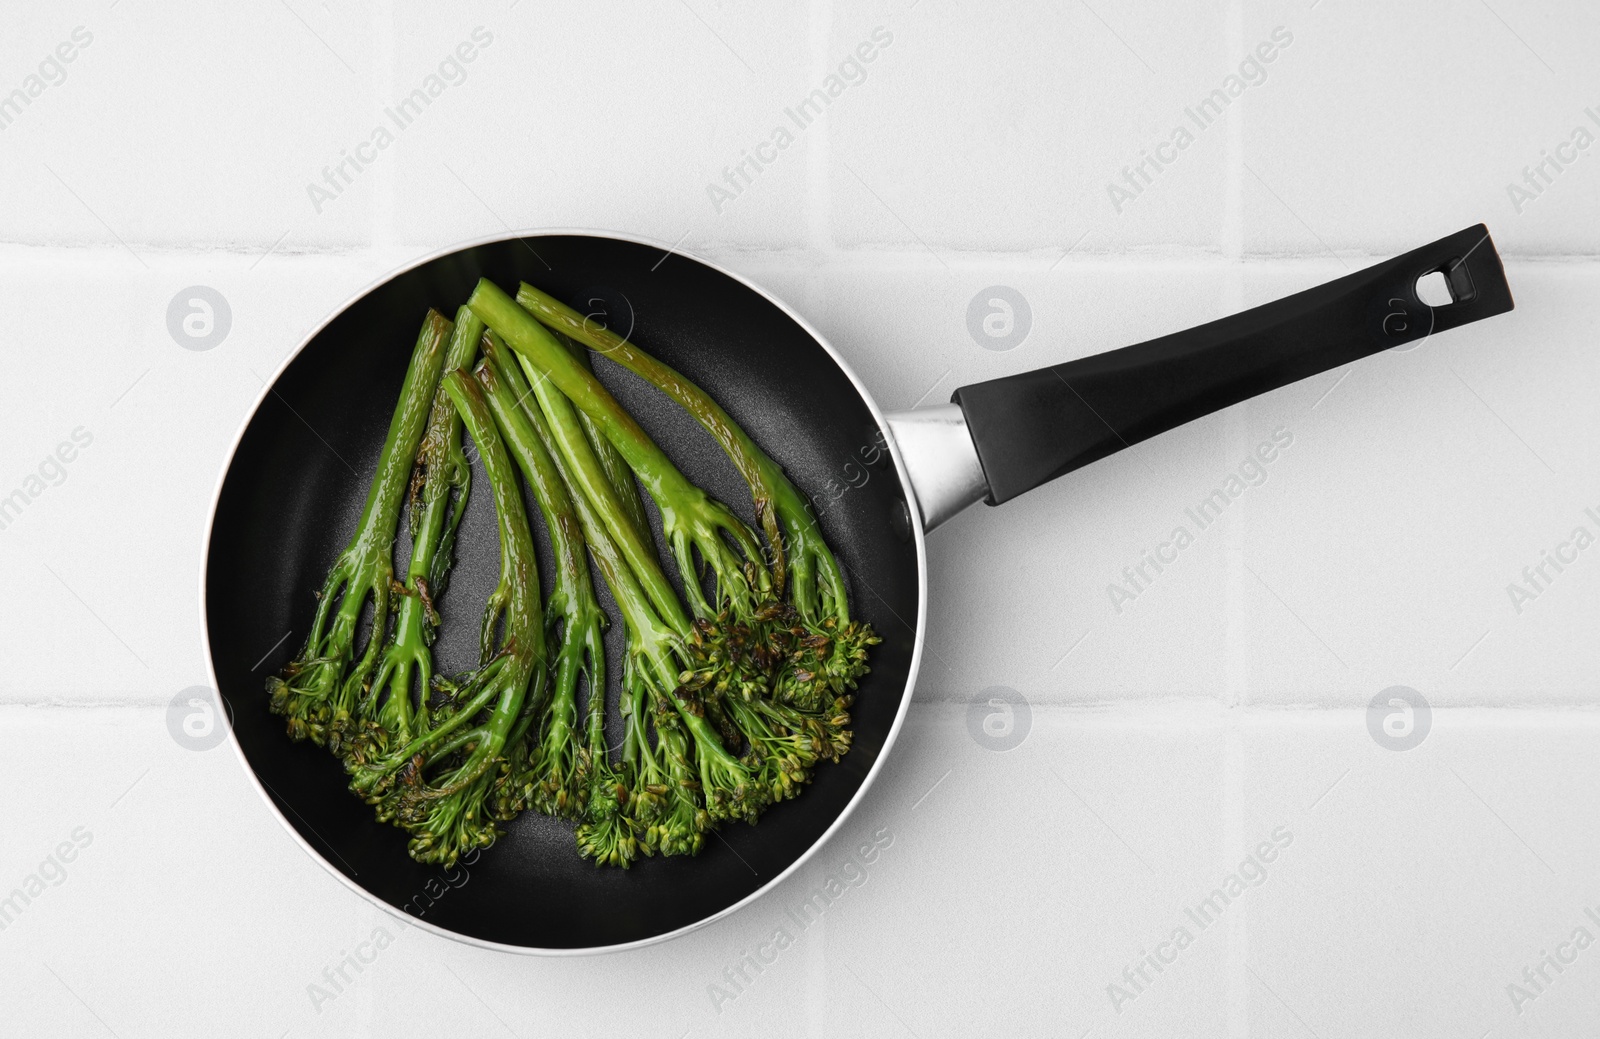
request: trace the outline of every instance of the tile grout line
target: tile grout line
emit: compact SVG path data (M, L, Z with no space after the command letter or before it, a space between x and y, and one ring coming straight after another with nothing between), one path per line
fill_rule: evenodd
M376 24L370 25L377 39L373 49L370 75L373 99L380 108L386 108L390 85L396 82L398 39L397 18L392 0L382 0L371 8L369 16ZM368 234L375 248L391 250L395 247L396 182L395 162L379 163L373 186L369 216Z
M1224 679L1228 706L1237 707L1249 703L1250 643L1249 636L1250 612L1246 601L1249 591L1244 556L1245 524L1235 517L1223 527L1224 553ZM1243 133L1244 105L1229 105L1224 117L1225 145L1221 253L1227 267L1221 282L1221 314L1233 314L1245 309L1245 264L1243 258ZM1225 16L1224 43L1230 62L1243 45L1242 0L1229 0ZM1230 444L1251 442L1248 407L1227 408L1224 420L1225 436ZM1230 973L1228 1022L1231 1035L1244 1036L1249 1027L1240 1025L1236 1011L1239 998ZM1231 927L1229 961L1232 968L1232 931Z
M807 236L809 248L830 258L836 251L832 223L830 165L831 155L830 121L820 117L807 127L807 173L806 182ZM832 0L812 0L810 11L810 45L813 82L821 82L830 71L828 51L833 19Z
M1246 817L1245 796L1245 743L1240 712L1230 711L1224 732L1222 817L1224 853L1222 869L1231 868L1233 850L1247 847L1245 832ZM1226 1012L1228 1033L1231 1039L1249 1039L1250 992L1246 975L1248 967L1250 903L1228 915L1226 937Z
M1246 307L1243 255L1243 131L1244 105L1230 105L1225 114L1225 155L1222 203L1221 252L1227 267L1221 282L1220 313L1235 314ZM1227 703L1237 707L1248 701L1249 650L1248 627L1250 613L1246 602L1248 582L1242 569L1245 534L1243 523L1230 521L1223 529L1225 558L1224 621L1224 678ZM1241 49L1243 37L1243 0L1229 0L1224 19L1224 46L1230 58ZM1250 436L1247 408L1230 408L1224 420L1228 442L1249 443Z
M239 237L219 232L217 243L176 245L139 240L132 241L146 258L187 263L222 256L259 260L265 248L291 260L327 260L377 264L387 270L411 256L421 256L449 243L438 241L395 242L385 248L371 242L326 245L306 244L285 252L266 238L238 247ZM1192 265L1225 262L1264 268L1328 260L1328 252L1246 252L1242 248L1237 256L1227 257L1221 248L1136 243L1116 252L1074 251L1070 259L1096 265L1123 266L1135 271L1151 264ZM745 242L713 239L696 245L694 250L706 255L773 258L822 259L834 267L862 261L894 270L912 268L927 258L926 250L832 246L822 250L810 242L756 247ZM1014 264L1031 270L1041 262L1061 259L1059 247L1043 243L1008 250L963 248L949 243L937 245L941 255L961 263L969 260L987 269ZM121 251L105 242L66 244L0 240L0 264L5 263L7 250L36 261L36 252L86 256L90 262ZM1526 252L1500 247L1500 256L1506 263L1547 265L1559 268L1600 267L1600 253ZM1394 257L1394 249L1344 249L1338 254L1359 269Z
M1237 313L1245 300L1245 273L1243 237L1244 105L1229 105L1226 114L1226 160L1224 167L1223 255L1228 265L1223 287L1225 313ZM1225 529L1227 560L1225 679L1229 706L1237 708L1249 703L1249 612L1245 605L1246 591L1243 522L1231 522ZM1248 984L1249 905L1240 913L1230 915L1227 929L1226 1032L1233 1039L1250 1039L1250 992ZM1223 831L1227 853L1246 845L1245 768L1241 711L1230 709L1224 747ZM1224 36L1228 62L1232 62L1244 46L1244 0L1228 0ZM1246 408L1232 408L1229 413L1227 434L1230 441L1247 441Z

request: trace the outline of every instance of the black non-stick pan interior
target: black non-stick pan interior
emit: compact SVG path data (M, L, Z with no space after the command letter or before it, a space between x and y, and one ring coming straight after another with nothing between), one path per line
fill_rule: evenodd
M247 426L225 477L210 538L205 605L212 662L243 753L291 827L332 866L375 896L441 928L482 940L540 949L594 948L648 939L694 924L745 898L802 856L845 809L882 751L908 684L918 611L919 571L899 477L880 445L880 430L856 388L817 341L760 293L699 262L644 245L596 236L554 235L502 241L460 250L398 275L361 298L318 333L282 373ZM648 859L628 871L597 868L576 854L568 824L526 812L494 847L452 872L410 860L402 831L373 821L369 809L346 791L341 765L323 750L287 739L281 720L268 712L264 680L298 651L327 568L353 532L420 323L430 305L451 317L481 275L512 292L520 279L531 282L626 333L709 390L817 502L822 524L851 581L852 609L883 635L854 711L855 745L842 764L823 766L802 797L767 810L757 826L725 825L696 859ZM435 653L446 672L474 665L477 620L499 570L493 510L480 467L464 521L451 580L441 604L446 622ZM597 358L597 372L691 479L754 521L745 486L709 437L664 397L623 370ZM609 634L614 686L621 631L616 623ZM548 592L548 545L535 520ZM397 560L407 555L403 522Z

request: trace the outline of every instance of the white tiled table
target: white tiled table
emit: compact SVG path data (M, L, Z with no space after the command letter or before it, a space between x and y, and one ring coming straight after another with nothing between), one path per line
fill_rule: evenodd
M0 934L0 1017L5 1035L636 1035L1579 1036L1595 1018L1600 949L1525 981L1579 926L1600 939L1599 841L1590 820L1600 776L1600 546L1587 550L1518 613L1506 587L1600 508L1599 141L1518 206L1507 189L1600 111L1600 9L1574 2L1129 4L916 4L519 3L331 5L121 1L9 6L0 43L0 97L40 74L39 96L0 111L0 311L9 330L0 390L0 496L20 487L75 429L87 443L0 534L0 897L76 832L74 859ZM287 839L225 748L192 753L167 736L165 704L205 677L196 592L203 524L226 448L268 374L327 312L390 268L452 243L517 227L598 226L677 243L769 285L828 335L887 408L946 398L956 386L1149 338L1303 288L1481 220L1495 233L1519 305L1514 314L1254 400L1082 471L998 510L973 509L931 538L930 651L900 747L842 839L764 901L687 938L632 954L561 961L486 953L412 930L349 893ZM1116 613L1105 588L1278 427L1294 444L1148 591ZM731 1001L708 991L868 834L894 837L866 877ZM1280 26L1293 41L1119 213L1106 192ZM873 60L729 202L707 194L877 29ZM1433 705L1431 734L1416 750L1392 753L1367 735L1366 703L1391 685L1414 687ZM968 300L995 283L1025 295L1034 324L1018 349L982 350L965 328ZM196 283L224 294L233 328L216 350L182 350L166 330L168 300ZM1002 755L967 736L967 704L993 685L1017 690L1033 707L1028 739ZM442 89L331 201L307 193L432 73ZM1185 921L1279 827L1293 839L1210 927ZM380 927L393 942L336 1000L314 1001L307 987ZM1184 925L1195 939L1135 991L1123 973ZM437 67L481 26L471 63Z

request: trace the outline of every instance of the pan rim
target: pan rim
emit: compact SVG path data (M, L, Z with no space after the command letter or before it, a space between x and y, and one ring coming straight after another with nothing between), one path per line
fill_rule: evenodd
M563 948L518 945L478 938L406 914L347 876L306 840L272 798L245 753L231 725L227 727L228 740L251 785L299 848L349 889L403 923L453 941L484 949L531 956L572 957L624 952L673 940L727 917L760 899L811 860L836 834L859 806L891 753L908 713L926 637L927 583L926 541L919 505L902 456L892 434L885 414L855 372L825 337L789 305L752 280L713 261L652 238L625 232L588 228L539 228L489 235L441 248L390 270L352 294L315 325L279 363L250 406L229 444L211 495L202 536L199 576L200 634L211 689L220 700L222 695L211 651L209 624L208 577L213 529L224 486L246 431L286 370L324 329L363 298L405 273L461 251L521 239L558 236L603 238L660 249L665 256L677 254L734 280L772 304L819 345L850 382L884 435L907 508L916 557L918 580L916 617L911 659L897 710L878 755L847 804L810 846L787 867L740 900L694 922L657 935L617 944Z

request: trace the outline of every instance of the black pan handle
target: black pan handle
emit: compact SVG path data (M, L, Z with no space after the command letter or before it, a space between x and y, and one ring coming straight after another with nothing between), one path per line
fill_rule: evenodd
M1239 402L1386 349L1511 310L1514 305L1499 256L1485 226L1481 224L1343 278L1192 329L1068 363L961 388L952 396L964 415L988 484L988 504L997 504L1133 444ZM1443 273L1453 301L1433 308L1417 297L1417 280L1433 272Z

